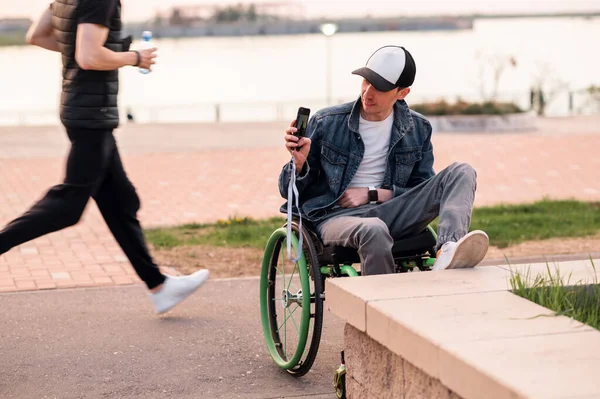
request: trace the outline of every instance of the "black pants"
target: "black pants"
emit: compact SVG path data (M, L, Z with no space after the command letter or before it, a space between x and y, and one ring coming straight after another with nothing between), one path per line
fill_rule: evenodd
M63 184L52 187L42 199L23 215L8 224L0 234L0 254L4 253L16 246L41 236L77 224L91 196L95 200L102 215L113 235L133 266L136 272L149 288L153 288L163 283L165 278L150 256L141 227L137 218L140 202L135 189L125 173L112 130L66 129L71 143L71 147L66 166L66 176Z

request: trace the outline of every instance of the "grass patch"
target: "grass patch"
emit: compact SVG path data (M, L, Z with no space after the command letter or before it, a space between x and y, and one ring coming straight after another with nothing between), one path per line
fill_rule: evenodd
M534 279L530 279L529 270L525 277L518 274L512 274L510 282L513 293L554 311L558 315L563 315L589 325L600 330L600 285L595 277L593 284L585 284L581 281L571 285L571 274L565 282L557 267L554 274L547 265L548 276L538 276ZM595 271L595 266L592 260L592 265Z
M157 248L171 248L179 246L207 245L221 247L227 246L232 247L245 247L264 248L268 238L274 230L282 226L285 221L284 218L273 218L262 220L257 220L246 218L233 217L226 220L221 220L213 224L190 224L169 228L150 229L145 231L146 239Z
M539 240L560 237L583 237L593 235L600 231L600 202L560 201L543 200L532 204L499 206L475 208L472 215L471 230L481 229L489 235L491 245L503 248L526 241ZM431 225L437 230L437 220Z
M600 202L560 201L551 201L546 200L526 205L503 206L484 208L474 208L471 229L480 229L486 231L490 237L492 245L502 248L525 241L546 239L557 237L583 237L595 234L600 231Z
M600 230L600 202L558 201L543 200L532 204L474 208L470 229L480 229L486 231L490 238L490 244L501 248L527 241L559 237L582 237L597 234ZM231 218L212 224L190 224L177 227L146 230L146 237L156 248L169 248L186 245L203 245L264 248L268 238L273 231L285 223L284 216L261 220L255 220L248 218ZM437 220L431 224L437 232Z

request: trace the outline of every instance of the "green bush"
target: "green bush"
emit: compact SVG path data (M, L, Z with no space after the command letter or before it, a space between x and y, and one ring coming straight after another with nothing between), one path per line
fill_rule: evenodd
M4 46L25 45L26 43L26 32L17 32L15 33L6 33L0 34L0 46Z
M488 102L480 103L471 103L459 100L451 104L444 100L437 101L439 102L422 103L410 105L410 108L426 116L457 115L498 115L523 112L523 110L514 103Z

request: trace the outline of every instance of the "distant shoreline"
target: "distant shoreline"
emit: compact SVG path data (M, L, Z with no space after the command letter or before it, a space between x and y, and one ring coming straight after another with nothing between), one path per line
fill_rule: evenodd
M414 31L467 30L472 29L474 21L480 19L511 19L534 18L593 18L600 17L600 11L584 13L561 13L513 14L446 16L377 18L328 20L319 19L305 20L255 21L238 21L230 23L218 23L207 21L189 26L183 25L169 25L155 26L150 22L133 22L125 24L122 35L130 34L136 37L140 36L142 31L150 29L156 38L224 37L241 36L266 36L312 34L321 34L320 25L325 22L332 22L338 25L338 33L350 33L392 31ZM26 45L26 27L22 30L0 31L0 47Z
M123 36L129 35L140 37L143 31L151 29L155 38L221 37L244 36L268 36L314 34L321 34L320 26L325 22L321 20L275 20L273 21L239 21L228 23L218 23L211 21L205 21L197 24L169 25L125 24L123 28ZM379 32L386 31L427 31L450 30L472 30L473 20L469 18L457 17L441 17L439 18L389 18L357 19L344 19L333 21L337 24L337 33ZM0 32L0 46L26 45L25 31L13 31L11 32Z

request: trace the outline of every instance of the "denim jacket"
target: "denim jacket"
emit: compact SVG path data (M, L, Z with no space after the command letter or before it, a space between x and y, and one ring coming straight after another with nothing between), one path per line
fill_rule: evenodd
M311 147L303 169L297 177L296 184L298 190L302 217L312 222L318 222L330 216L333 207L349 186L363 158L365 149L364 144L358 131L361 102L360 97L357 101L323 109L314 114L306 126L307 137L311 138ZM394 198L434 176L433 164L434 160L431 140L432 128L430 124L422 115L409 109L405 101L401 100L394 104L394 118L387 161L383 182L380 188L392 190ZM283 198L287 200L291 163L286 163L279 176L279 189ZM281 206L281 212L285 213L287 209L287 202ZM296 206L293 213L297 215Z

